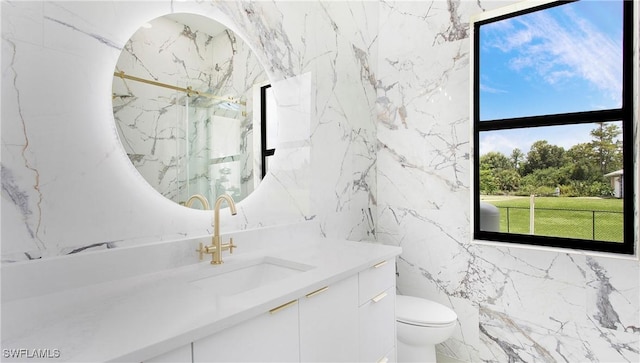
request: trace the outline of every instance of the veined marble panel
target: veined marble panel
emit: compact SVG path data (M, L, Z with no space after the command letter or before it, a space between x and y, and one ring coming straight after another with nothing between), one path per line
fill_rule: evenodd
M375 240L376 199L375 174L376 157L375 140L376 125L375 120L375 71L377 63L376 55L378 50L376 25L378 10L376 2L320 2L318 15L313 24L317 30L315 41L318 45L316 81L318 91L316 101L316 118L312 128L312 161L313 167L312 202L325 218L321 222L322 234L332 237L342 236L353 240Z
M239 216L222 214L224 230L248 229L309 219L318 219L323 234L360 240L374 238L375 232L375 90L370 78L376 67L377 2L306 3L302 2L179 2L163 0L142 2L94 1L62 2L2 2L3 89L2 112L2 258L4 262L54 256L211 233L211 213L184 209L164 198L144 180L130 162L119 142L113 116L111 95L114 65L129 38L144 22L172 12L189 12L215 18L241 36L263 64L272 82L309 73L309 81L300 90L305 99L280 105L294 111L291 115L306 122L307 136L286 142L274 161L277 170L258 187L258 192L239 204ZM180 136L179 131L166 128L162 131L167 140ZM171 165L171 159L163 157L143 162Z
M439 352L465 361L501 362L506 361L600 361L623 362L637 361L640 348L640 334L637 328L640 299L638 261L614 259L562 252L475 245L470 243L470 114L470 76L468 19L472 14L505 5L505 2L423 1L381 1L380 9L379 55L376 76L378 127L377 183L378 193L378 215L376 231L379 242L401 246L404 250L398 261L398 293L428 298L453 308L458 314L459 328L448 341L438 346Z
M550 317L544 317L538 316L531 319L522 319L504 311L499 307L488 305L482 305L480 309L480 333L481 337L480 354L483 361L521 361L525 362L540 361L559 361L572 362L576 361L597 362L636 362L640 357L637 347L639 335L608 330L602 328L588 320L584 322L572 320L563 321Z
M469 62L468 19L472 14L500 6L506 2L466 1L211 2L144 1L146 2L2 2L2 262L50 257L211 233L211 213L185 209L160 196L134 169L118 142L111 105L112 72L124 44L141 24L166 13L187 11L217 18L243 37L265 67L271 81L302 77L298 85L303 97L282 105L298 118L303 115L310 134L290 138L275 161L275 172L265 179L253 196L238 204L239 216L221 215L224 232L313 219L319 223L318 232L328 236L380 242L404 247L398 263L400 292L430 298L452 307L458 314L460 326L452 338L437 348L443 353L467 361L639 361L639 262L550 251L537 251L470 245L469 202ZM638 151L638 125L634 137Z
M634 261L623 261L601 258L587 257L584 265L587 295L587 308L586 312L588 319L601 329L608 329L628 333L635 333L640 340L640 311L638 307L640 292L640 285L634 277L640 276L640 265Z
M154 17L174 11L190 11L206 15L216 13L210 7L192 2L173 5L168 1L143 4L124 2L15 2L2 4L3 27L2 156L3 197L2 232L2 261L38 258L175 238L187 235L211 232L211 214L186 210L169 202L148 186L130 164L118 143L112 112L110 113L112 73L121 49L129 37L140 25ZM282 202L279 223L300 219L287 212L287 202ZM259 215L252 225L261 223Z

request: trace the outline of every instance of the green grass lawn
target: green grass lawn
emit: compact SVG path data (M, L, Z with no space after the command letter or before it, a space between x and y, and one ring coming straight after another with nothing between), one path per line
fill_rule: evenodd
M623 204L621 199L581 198L559 197L536 197L535 202L535 228L534 233L538 235L618 242L623 242ZM529 205L530 201L529 197L500 200L492 200L488 197L482 199L500 208L500 231L503 232L529 234Z

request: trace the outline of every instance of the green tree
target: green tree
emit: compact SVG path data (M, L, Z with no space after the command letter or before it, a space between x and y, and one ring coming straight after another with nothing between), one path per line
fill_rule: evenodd
M535 141L527 155L527 159L522 168L523 175L527 175L532 173L537 170L541 170L549 168L558 168L563 166L564 159L563 159L565 151L564 148L554 145L549 144L546 140Z
M497 182L492 170L486 169L480 169L480 194L496 194L499 190Z
M505 192L513 192L519 190L521 178L519 173L514 169L506 169L500 171L496 173L495 179L499 189Z
M507 157L503 154L499 152L490 152L485 154L480 157L480 166L481 170L483 169L488 170L492 170L495 172L502 170L509 169L512 167L511 163Z
M565 164L571 167L570 175L570 179L576 181L589 181L600 180L602 177L599 167L599 163L598 158L591 144L592 143L582 143L572 146L565 154Z
M514 148L512 152L510 158L511 156L511 162L514 169L519 170L521 163L525 160L525 156L523 152L518 148Z
M538 194L550 194L554 191L556 187L564 185L570 182L569 176L571 167L567 165L559 168L552 168L538 169L521 178L521 189L529 194L533 193Z
M501 181L498 177L499 173L505 170L511 169L511 164L508 158L503 154L499 152L490 152L480 156L480 189L482 194L495 194L501 191L507 191L501 188Z
M620 127L614 123L599 123L599 127L592 130L590 134L593 138L591 145L599 163L600 171L601 175L617 170L622 168L622 142L618 138L621 133Z

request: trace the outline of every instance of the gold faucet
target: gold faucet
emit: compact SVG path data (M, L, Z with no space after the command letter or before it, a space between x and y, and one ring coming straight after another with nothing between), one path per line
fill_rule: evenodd
M212 256L211 264L222 264L223 262L221 256L223 251L227 250L231 253L233 253L233 249L237 247L237 246L233 244L233 238L230 238L229 243L221 243L220 232L219 212L222 202L226 201L230 209L232 216L237 214L235 203L230 195L224 194L216 199L214 206L214 234L212 238L212 245L204 246L201 242L197 251L201 260L204 254L211 254Z
M195 200L199 200L205 210L209 210L210 208L209 204L206 198L200 194L194 194L186 201L185 206L190 208Z

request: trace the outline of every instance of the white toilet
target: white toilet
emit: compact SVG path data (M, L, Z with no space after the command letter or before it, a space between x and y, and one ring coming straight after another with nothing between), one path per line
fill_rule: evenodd
M448 307L432 301L416 297L397 295L396 300L397 342L397 357L399 362L436 362L436 356L435 345L444 341L452 335L456 327L457 316L455 312Z

